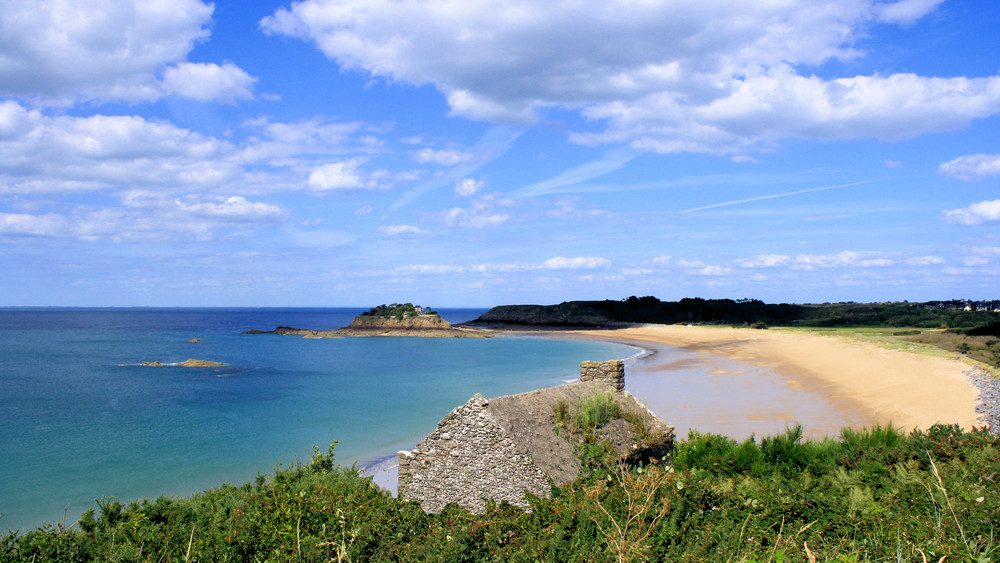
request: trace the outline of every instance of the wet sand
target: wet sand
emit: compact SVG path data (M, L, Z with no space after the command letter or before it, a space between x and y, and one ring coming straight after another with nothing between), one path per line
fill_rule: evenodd
M975 411L977 392L964 372L969 366L957 360L916 355L817 335L762 330L672 325L649 325L641 327L611 330L553 332L550 336L606 340L648 348L653 354L637 360L626 376L626 387L667 423L675 426L682 437L688 429L722 434L735 438L781 432L787 424L801 423L808 435L836 435L843 426L859 427L890 423L907 431L917 428L925 429L936 423L956 423L965 428L982 425Z

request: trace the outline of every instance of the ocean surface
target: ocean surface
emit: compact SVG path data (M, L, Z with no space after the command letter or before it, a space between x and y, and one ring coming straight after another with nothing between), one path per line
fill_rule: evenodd
M373 338L310 339L288 336L240 334L249 329L269 330L279 325L313 329L332 329L345 326L364 309L137 309L56 309L0 308L0 525L0 531L28 529L57 522L71 524L102 495L126 501L161 495L186 495L228 483L241 484L296 460L307 461L314 445L324 450L336 439L338 463L366 465L410 447L433 430L443 416L477 392L494 397L554 385L576 378L580 361L626 358L637 351L622 344L529 337L481 339ZM176 363L191 358L225 363L215 368L147 367L142 362ZM453 323L471 320L486 310L441 309L442 317Z

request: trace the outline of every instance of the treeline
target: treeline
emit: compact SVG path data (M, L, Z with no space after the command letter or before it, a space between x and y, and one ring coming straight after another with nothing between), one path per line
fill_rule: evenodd
M679 301L663 301L651 296L640 297L632 296L624 300L580 301L563 302L557 305L515 305L495 307L475 321L483 323L589 327L636 323L674 324L683 323L742 325L763 327L772 326L803 326L826 327L845 326L868 327L964 328L979 327L1000 321L1000 313L984 311L966 311L959 307L949 308L940 306L940 302L922 303L895 302L885 303L769 304L756 299L714 299L686 298Z
M672 461L633 468L605 461L590 466L588 475L562 488L553 488L551 499L531 498L531 513L490 502L484 515L472 515L453 503L440 514L424 514L415 502L403 502L376 488L355 469L334 466L332 451L317 453L309 464L296 464L241 486L226 485L188 498L161 498L126 503L104 498L73 527L50 526L24 534L10 533L0 542L0 562L163 561L505 561L985 561L996 560L1000 547L996 540L1000 502L1000 439L984 431L964 431L954 426L937 426L908 436L889 428L844 432L839 440L802 441L799 427L782 435L739 443L717 435L697 435L677 445Z

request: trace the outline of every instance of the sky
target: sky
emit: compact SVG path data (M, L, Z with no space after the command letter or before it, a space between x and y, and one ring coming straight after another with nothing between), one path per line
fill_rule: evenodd
M1000 273L1000 8L994 0L619 0L306 0L293 3L263 0L0 0L0 306L362 306L408 301L435 308L640 297L758 298L770 303L999 298Z

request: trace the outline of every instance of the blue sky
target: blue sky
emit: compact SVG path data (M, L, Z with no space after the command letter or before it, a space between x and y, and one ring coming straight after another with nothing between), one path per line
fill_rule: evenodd
M683 1L306 0L301 2L168 0L0 1L0 305L133 306L364 306L393 301L452 307L642 296L759 298L769 302L802 302L997 298L1000 263L1000 12L993 0Z

